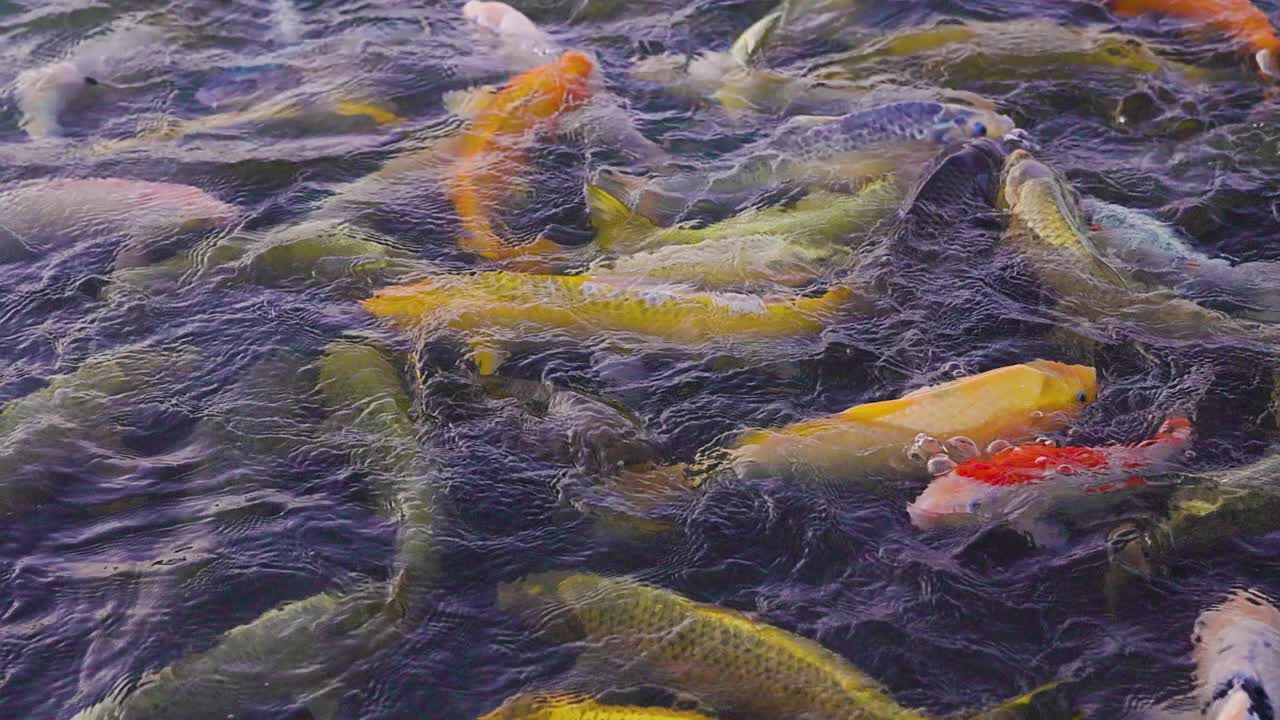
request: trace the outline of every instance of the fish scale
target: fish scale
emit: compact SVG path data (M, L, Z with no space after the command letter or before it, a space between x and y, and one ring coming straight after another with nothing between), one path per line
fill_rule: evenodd
M926 716L897 704L880 685L838 655L812 641L752 619L738 612L689 600L673 592L624 578L613 579L583 574L546 573L501 587L498 600L504 607L538 611L556 610L563 618L552 631L558 639L587 641L595 652L611 642L627 647L625 673L639 680L662 683L726 711L754 717L820 717L835 720L923 720Z

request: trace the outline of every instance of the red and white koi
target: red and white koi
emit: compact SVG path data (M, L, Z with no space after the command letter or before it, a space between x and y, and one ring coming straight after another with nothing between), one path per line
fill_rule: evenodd
M1167 420L1152 438L1137 444L1105 447L1056 446L1037 444L1004 447L987 457L970 459L936 476L925 490L907 509L913 524L922 529L977 523L1010 518L1059 494L1076 497L1114 492L1146 485L1145 478L1167 472L1172 468L1174 458L1185 448L1192 434L1192 424L1187 418L1178 417Z

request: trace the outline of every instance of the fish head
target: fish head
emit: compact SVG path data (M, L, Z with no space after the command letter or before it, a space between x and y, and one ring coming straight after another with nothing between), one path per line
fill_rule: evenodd
M64 61L22 71L15 80L13 93L15 102L22 115L21 123L24 130L32 137L46 137L60 134L59 115L74 101L101 86L98 80L85 74L73 63Z
M1045 417L1060 416L1074 417L1098 398L1097 371L1091 366L1074 365L1045 360L1036 360L1026 364L1042 374L1042 379L1035 402L1036 407Z
M1136 38L1112 34L1104 34L1098 38L1096 49L1089 57L1097 65L1129 69L1139 73L1156 73L1163 67L1161 61L1147 44Z
M549 637L564 642L579 640L585 636L585 631L575 616L575 608L600 594L603 578L589 574L564 571L551 571L527 576L514 582L499 584L497 592L497 605L499 609L511 611L537 623L539 631Z
M1058 176L1054 170L1038 160L1027 151L1021 148L1014 151L1007 156L1001 175L1000 190L997 200L1001 208L1012 209L1017 208L1023 188L1033 181L1046 181L1057 182Z
M563 88L565 109L572 109L586 103L593 95L598 79L595 70L595 63L587 54L572 49L562 54L556 64L558 70L557 79Z
M1015 125L1009 117L991 110L952 104L941 104L941 110L935 119L933 140L940 144L961 143L972 139L984 137L997 138L1003 137L1013 130Z
M992 503L999 488L965 476L953 471L934 478L926 488L906 509L913 525L922 530L929 530L950 527L970 527L978 524L988 515Z

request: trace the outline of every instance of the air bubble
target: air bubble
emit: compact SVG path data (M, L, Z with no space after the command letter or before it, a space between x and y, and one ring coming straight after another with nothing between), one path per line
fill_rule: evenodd
M1057 466L1055 470L1056 473L1060 475L1066 476L1075 475L1075 469L1073 466L1066 464Z
M1012 448L1012 444L1004 440L999 439L993 441L987 446L986 451L988 454L993 455Z
M1048 447L1058 447L1057 441L1048 437L1042 436L1036 439L1036 443Z
M979 449L976 443L970 438L963 436L956 436L946 441L946 445L950 455L961 461L967 460L979 456Z
M1184 458L1188 460L1192 460L1196 459L1197 455L1196 451L1190 450L1186 450L1183 454Z
M927 465L927 469L930 474L934 476L944 475L950 472L956 468L956 462L944 454L939 454L930 458Z
M1030 417L1033 419L1041 419L1045 417L1045 413L1039 410L1030 412Z

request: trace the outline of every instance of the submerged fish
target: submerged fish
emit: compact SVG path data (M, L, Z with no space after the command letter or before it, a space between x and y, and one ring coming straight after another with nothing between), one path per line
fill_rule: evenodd
M479 720L710 720L701 713L666 708L611 705L601 703L588 695L570 692L542 692L538 693L524 693L511 697L495 710L482 716Z
M1273 453L1249 465L1188 478L1191 482L1174 493L1165 517L1157 522L1125 522L1114 528L1108 535L1108 551L1113 570L1108 584L1120 583L1127 574L1149 577L1167 572L1169 564L1182 557L1204 553L1237 538L1263 534L1280 529L1280 492L1275 485L1275 479L1280 476L1280 452Z
M732 610L694 602L675 593L625 578L612 579L586 574L546 573L499 586L499 607L538 618L544 633L557 642L585 641L597 659L616 664L619 677L660 684L694 696L718 710L754 717L805 717L908 720L925 717L902 707L877 683L835 653L814 642L760 622Z
M345 99L287 97L277 98L240 110L229 111L194 119L163 118L134 137L101 142L94 145L94 151L99 153L122 152L152 143L172 141L213 133L310 134L332 134L364 132L403 121L388 104Z
M112 301L161 295L185 285L206 281L227 284L248 283L271 287L294 284L320 287L339 292L352 290L352 284L362 293L415 272L428 271L432 268L412 253L398 249L389 239L342 222L313 220L261 232L243 231L220 237L156 264L119 269L112 273L112 282L100 293L103 299Z
M832 720L925 720L926 714L899 705L888 691L841 656L814 642L726 608L695 602L676 593L627 578L611 578L581 573L547 572L498 586L498 605L537 622L541 632L549 641L582 643L586 647L578 661L612 682L654 683L687 695L726 715L757 718L824 718ZM1035 717L1031 700L1056 689L1055 683L972 717L991 720ZM687 716L656 715L663 719Z
M404 329L449 330L462 335L473 349L473 356L482 375L494 372L506 356L501 346L535 337L537 333L564 333L579 339L611 341L628 337L688 347L720 346L787 338L814 337L840 314L856 307L856 297L851 289L837 285L820 296L768 300L744 294L691 292L662 287L614 285L585 276L562 276L499 272L433 276L412 284L383 288L361 304L367 311Z
M395 566L406 582L421 583L435 579L439 563L435 537L441 505L440 491L431 477L429 460L425 458L410 411L411 403L399 372L380 349L367 344L338 341L329 346L319 364L320 391L334 423L349 447L356 466L369 474L374 491L385 513L398 520Z
M345 594L324 593L277 607L248 623L228 631L209 649L189 656L141 678L136 688L127 693L116 693L76 714L72 720L161 720L178 717L194 720L223 720L285 700L303 702L316 718L334 718L341 699L340 679L356 665L397 637L405 615L403 589L393 580L390 592L377 585Z
M831 416L797 422L781 428L752 430L742 434L726 452L732 475L741 478L793 477L834 480L925 471L908 460L907 451L920 433L933 437L965 436L981 446L1002 438L1025 437L1062 427L1097 397L1096 372L1090 367L1038 360L995 370L914 391L896 399L858 405Z
M1267 326L1228 317L1183 298L1166 288L1150 287L1123 273L1099 249L1089 232L1074 191L1060 174L1034 158L1024 150L1016 150L1006 158L998 199L1000 205L1009 209L1010 219L1004 242L1014 245L1029 262L1044 285L1056 294L1059 308L1087 322L1129 320L1135 332L1151 332L1178 339L1196 339L1220 333L1273 345L1277 337Z
M1266 720L1274 717L1276 703L1280 701L1280 612L1270 599L1255 590L1236 590L1219 604L1205 611L1197 618L1192 636L1193 652L1196 663L1196 696L1202 717L1212 720Z
M15 79L12 90L14 103L20 115L19 124L31 138L41 138L62 135L64 114L103 102L120 94L120 87L115 82L121 79L125 70L138 71L151 57L163 57L163 53L155 53L155 49L163 40L163 33L155 28L138 26L113 31L90 38L77 46L63 59L22 71Z
M559 52L556 42L521 12L504 2L480 0L470 0L461 8L464 17L497 39L499 46L499 55L509 64L530 68L550 60Z
M982 82L1060 78L1066 77L1078 82L1080 73L1118 73L1147 75L1170 71L1194 79L1205 72L1161 58L1142 40L1124 35L1061 25L1044 20L1017 20L1006 22L947 21L930 27L906 29L867 43L838 56L813 71L818 78L852 80L890 73L943 85L959 82Z
M1244 45L1253 53L1262 73L1273 78L1280 78L1280 39L1266 14L1249 0L1112 0L1112 5L1117 13L1123 15L1136 15L1155 13L1171 15L1206 25L1225 33Z
M239 215L238 209L197 188L185 185L118 178L30 180L0 193L0 262L30 259L75 243L105 237L117 240L123 237L122 254L145 253L148 244L176 234L213 228L230 222Z
M597 229L595 244L602 250L619 254L593 262L588 271L592 276L646 278L713 289L760 284L794 286L806 284L836 269L848 269L863 236L898 206L904 195L901 184L891 177L871 181L852 195L813 193L791 206L750 211L705 227L658 227L600 188L588 185L587 194L592 221Z
M637 178L609 172L598 173L594 183L659 224L668 224L699 202L736 206L763 189L786 183L837 187L856 186L893 171L907 177L942 148L975 137L1001 137L1013 129L1012 120L993 111L946 103L917 101L891 103L834 117L799 117L788 120L768 138L744 148L717 162L711 171L697 171L650 178Z
M0 406L0 516L19 512L48 497L52 489L43 484L46 475L65 476L74 468L78 471L129 456L120 439L130 426L124 419L129 410L152 400L151 393L166 392L165 400L171 402L173 389L198 367L199 355L189 347L153 348L139 345L120 348L88 359L72 372L52 377L45 387Z
M1213 257L1199 251L1176 229L1141 211L1093 199L1086 198L1081 205L1092 224L1091 235L1101 249L1143 279L1185 292L1224 293L1243 306L1249 316L1270 319L1280 316L1280 263L1260 261L1233 264L1225 258Z
M930 486L907 507L912 523L921 529L1004 520L1016 520L1021 523L1036 519L1029 514L1054 509L1063 500L1077 506L1087 495L1106 493L1146 485L1145 477L1166 473L1174 467L1173 458L1187 445L1193 426L1184 418L1173 418L1166 422L1151 439L1134 445L1100 447L1050 446L1041 443L1004 448L988 457L969 459L931 481Z

